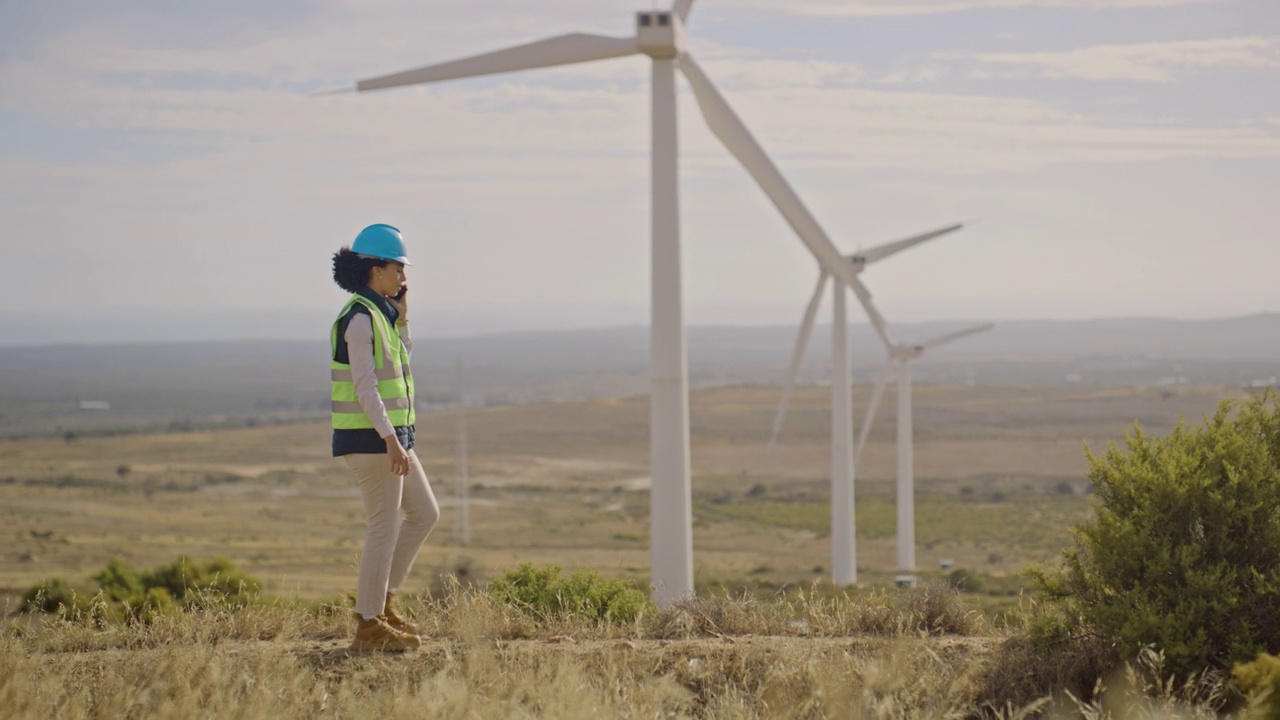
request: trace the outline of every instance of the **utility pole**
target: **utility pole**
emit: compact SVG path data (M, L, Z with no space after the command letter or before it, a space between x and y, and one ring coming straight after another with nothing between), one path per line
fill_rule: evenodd
M459 358L457 364L457 442L455 466L454 494L458 504L456 520L453 526L451 541L456 545L470 545L469 490L468 452L467 441L467 400L463 359Z

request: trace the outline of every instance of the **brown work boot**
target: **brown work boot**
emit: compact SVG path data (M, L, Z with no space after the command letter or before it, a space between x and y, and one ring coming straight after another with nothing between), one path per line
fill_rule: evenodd
M351 645L351 650L366 651L399 652L418 648L420 644L419 638L413 635L402 632L392 627L379 616L371 620L360 619L355 637Z
M420 637L421 633L417 627L409 623L395 613L393 606L393 593L387 592L383 613L379 617L387 623L391 627L403 633L416 637Z

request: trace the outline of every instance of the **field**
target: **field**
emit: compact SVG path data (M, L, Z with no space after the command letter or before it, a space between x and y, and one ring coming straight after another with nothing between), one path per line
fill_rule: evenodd
M692 395L696 583L701 600L633 625L535 624L493 604L482 583L521 562L550 563L644 583L648 573L647 401L641 397L479 408L469 412L472 543L456 543L453 481L456 416L446 411L420 417L420 451L443 507L442 521L424 548L406 591L411 613L427 625L425 648L408 658L351 657L344 649L351 630L342 594L353 588L364 522L360 501L344 466L329 456L325 424L293 424L209 431L0 441L0 604L14 612L22 589L55 576L91 591L90 576L113 558L147 569L185 554L200 559L224 556L265 583L265 606L210 611L112 631L15 615L0 652L7 681L0 694L19 716L40 717L50 706L66 717L224 715L530 717L969 717L994 702L1033 703L1047 671L1066 677L1090 656L1041 670L1015 628L1028 605L1021 569L1055 559L1089 509L1085 445L1100 451L1138 421L1151 433L1165 433L1183 416L1193 424L1237 391L1219 388L984 387L921 385L915 391L918 556L927 589L894 591L893 403L885 403L856 480L859 590L839 593L828 582L827 390L802 387L774 456L764 451L778 389L753 385L701 390ZM965 593L938 599L944 559L973 578ZM986 707L987 715L1016 716L1013 707Z
M226 556L267 583L268 592L285 597L323 598L351 587L364 526L361 503L344 466L328 455L328 431L323 425L299 424L207 432L17 440L0 443L0 513L4 528L0 554L0 586L11 594L47 576L82 581L113 557L147 568L185 553L195 557ZM1068 541L1067 527L1087 515L1085 442L1099 451L1137 420L1150 432L1166 432L1183 414L1194 423L1229 392L1216 388L1186 388L1173 392L1147 388L982 388L924 385L915 392L918 554L922 571L949 559L957 566L996 577L1015 574L1028 564L1052 560ZM643 397L486 408L471 411L472 544L464 547L452 542L455 417L447 412L422 416L420 452L444 509L442 520L420 555L413 582L423 590L451 572L477 581L524 561L594 569L608 576L642 580L648 575L647 402ZM778 390L763 386L697 391L692 399L696 574L699 587L804 584L823 578L829 561L826 390L802 387L775 455L763 452ZM893 574L893 407L886 402L857 478L858 565L862 582L883 582Z

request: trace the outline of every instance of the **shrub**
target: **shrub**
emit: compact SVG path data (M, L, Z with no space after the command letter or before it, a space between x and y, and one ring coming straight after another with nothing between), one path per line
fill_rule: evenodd
M145 591L142 581L135 569L129 565L113 558L106 567L93 577L106 597L112 601L125 601L141 594Z
M1280 650L1280 475L1280 403L1269 393L1242 404L1225 401L1203 427L1190 429L1181 422L1167 438L1148 438L1137 425L1126 437L1127 453L1112 445L1103 456L1089 455L1095 517L1073 530L1073 546L1064 552L1064 565L1057 570L1038 574L1039 589L1068 605L1098 631L1119 641L1123 652L1130 657L1151 643L1165 653L1168 671L1186 677L1206 667L1225 669L1264 650Z
M168 590L162 587L150 587L126 600L124 612L129 618L145 622L149 622L159 616L177 610L177 604Z
M218 558L200 564L183 555L170 564L158 567L149 572L139 573L126 563L113 559L92 578L99 586L99 594L91 600L88 596L78 595L65 580L57 579L46 580L28 589L22 596L22 607L29 611L75 613L92 609L94 621L125 618L147 620L181 606L194 607L211 600L224 604L243 606L261 590L261 581L237 570L230 560Z
M1248 699L1249 711L1247 717L1271 719L1280 718L1280 657L1261 652L1253 662L1237 664L1231 672L1235 685Z
M530 563L523 563L518 568L506 572L503 577L493 580L489 585L490 594L500 602L517 607L528 614L544 619L566 616L600 622L631 622L649 612L653 606L647 595L626 582L601 578L593 571L580 571L567 576L560 576L561 568L554 564L538 567Z
M21 600L23 609L30 611L37 611L50 613L72 611L83 605L84 601L75 591L66 580L58 578L44 580L31 587L23 593Z
M1046 655L1071 642L1074 637L1069 620L1061 614L1052 612L1041 612L1031 615L1026 621L1026 636L1036 651Z
M973 593L981 591L984 585L984 579L979 573L963 568L958 568L947 574L947 582L949 586L959 591Z
M956 590L948 585L931 581L926 581L915 587L903 590L896 596L895 605L904 616L905 627L931 635L973 635L979 633L981 626L981 617L979 613L968 608L960 599Z
M502 578L493 580L489 585L492 596L505 603L523 608L547 608L554 602L551 587L559 575L560 569L559 565L549 565L539 568L530 563L523 563L517 569L507 571Z
M261 583L257 579L237 570L230 560L218 557L201 564L186 556L182 556L170 564L158 567L142 576L145 588L163 588L174 599L184 604L191 604L199 602L201 595L210 595L240 603L246 602L250 596L261 591Z
M979 696L984 698L990 709L1027 707L1042 698L1067 693L1082 700L1092 700L1100 689L1100 680L1113 674L1121 665L1114 648L1097 636L1065 636L1048 647L1037 647L1036 641L1023 632L1008 637L994 649L992 659L978 670ZM988 713L985 717L1036 717L1032 715L1004 714ZM1094 714L1080 717L1126 717L1121 715Z

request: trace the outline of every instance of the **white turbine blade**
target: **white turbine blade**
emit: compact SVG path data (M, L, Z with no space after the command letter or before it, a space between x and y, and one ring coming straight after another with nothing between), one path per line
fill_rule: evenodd
M635 38L621 38L575 33L555 37L493 52L358 81L355 88L359 91L366 91L554 66L625 56L640 53Z
M825 270L855 290L861 286L855 266L838 251L829 238L745 126L692 57L685 52L678 56L679 66L689 81L705 119L712 131L749 172Z
M927 241L959 230L965 226L959 223L922 234L874 247L855 255L850 259L859 260L866 264L878 261L913 246Z
M884 390L893 372L893 364L891 360L884 367L870 397L868 407L855 451L855 467L858 467L863 450L868 439L870 430L883 395Z
M926 349L935 348L949 343L961 338L974 334L988 330L995 326L991 323L981 325L972 327L937 337L920 344L921 349Z
M860 282L853 290L869 319L875 331L880 337L888 350L892 351L897 342L884 318L873 304L870 293Z
M693 4L694 0L677 0L672 10L680 17L681 21L687 20L688 15Z
M799 332L786 379L786 383L774 420L771 437L766 454L771 455L779 437L781 429L800 368L819 305L829 277L828 273L822 272L812 297L807 306Z

